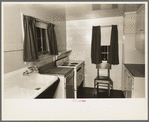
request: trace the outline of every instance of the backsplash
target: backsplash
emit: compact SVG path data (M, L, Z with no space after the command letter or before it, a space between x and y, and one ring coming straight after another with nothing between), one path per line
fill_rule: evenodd
M36 65L38 68L46 64L48 64L54 61L53 57L55 56L47 55L43 55L45 56L39 56L39 59L37 61L31 62L27 62L26 64L27 66Z
M4 52L4 74L20 69L26 67L33 65L37 65L35 66L39 67L48 63L50 63L55 60L55 56L49 55L40 56L38 60L33 62L28 62L24 63L23 60L23 50L19 50L21 51Z

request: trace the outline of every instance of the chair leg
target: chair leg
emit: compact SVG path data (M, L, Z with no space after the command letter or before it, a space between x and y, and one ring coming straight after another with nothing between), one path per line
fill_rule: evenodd
M110 84L108 84L108 95L110 98Z
M96 84L96 80L94 80L94 98L95 96L95 90Z
M99 87L97 82L97 93L96 97L98 98L99 94Z

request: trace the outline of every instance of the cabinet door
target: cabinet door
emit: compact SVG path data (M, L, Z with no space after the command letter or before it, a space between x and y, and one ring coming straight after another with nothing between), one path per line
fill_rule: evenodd
M133 82L133 78L129 73L129 71L125 69L124 72L124 91L123 89L125 98L132 98Z
M124 66L123 77L123 82L122 86L123 84L122 88L125 98L127 97L126 94L127 89L126 91L126 85L128 78L127 73L127 71Z
M58 83L59 85L60 80L59 79L55 82L49 87L34 99L44 99L53 98L55 93L57 89Z
M66 82L66 98L74 98L74 77L73 77L67 81Z
M80 64L82 65L77 69L77 88L80 86L84 79L84 63Z
M145 98L145 78L141 77L136 77L134 81L133 95L132 97L135 98Z
M126 94L127 98L132 98L132 97L133 83L132 84L133 80L131 76L127 75L128 77L127 76L126 89L127 89Z

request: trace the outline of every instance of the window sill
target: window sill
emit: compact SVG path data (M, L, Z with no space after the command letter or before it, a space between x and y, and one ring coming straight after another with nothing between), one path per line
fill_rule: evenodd
M102 61L102 63L107 63L107 61Z

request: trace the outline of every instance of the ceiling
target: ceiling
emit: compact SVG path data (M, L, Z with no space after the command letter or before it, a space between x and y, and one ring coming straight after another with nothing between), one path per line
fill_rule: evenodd
M109 14L111 16L118 16L123 15L124 12L136 11L140 5L141 4L110 4L107 2L106 2L107 4L98 4L101 2L90 2L86 3L80 2L73 3L69 2L39 2L29 3L27 2L28 5L34 8L38 8L45 11L46 12L53 16L60 18L60 20L80 19L98 18L99 17L102 15L103 18L106 13L108 18ZM119 14L120 13L122 14Z
M36 3L35 5L34 3L34 7L39 7L43 9L53 15L58 16L64 19L65 21L66 19L66 15L69 16L77 15L78 14L90 12L96 10L103 10L112 9L113 5L115 8L117 5L117 9L123 9L125 12L136 11L137 9L140 5L141 4L97 4L85 3L85 5L82 1L82 3L57 3L59 2L55 3L51 3L47 2L49 3L40 4Z

